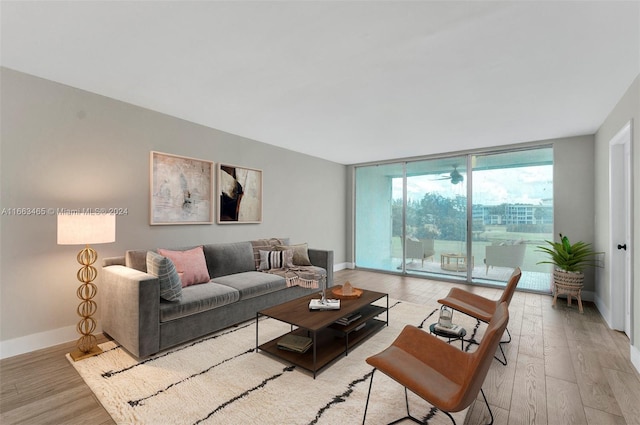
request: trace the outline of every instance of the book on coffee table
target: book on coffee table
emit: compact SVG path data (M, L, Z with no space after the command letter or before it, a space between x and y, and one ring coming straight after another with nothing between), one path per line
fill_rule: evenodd
M461 325L453 324L449 327L443 326L437 323L436 323L434 327L435 330L441 333L448 334L454 336L459 336L463 333L464 329Z
M312 338L291 334L287 334L278 340L277 344L278 348L286 350L295 352L302 353L306 352L312 345Z
M345 326L357 320L363 316L360 312L355 312L338 320L334 323Z
M323 304L322 299L312 299L309 303L309 310L340 310L340 299L326 299Z

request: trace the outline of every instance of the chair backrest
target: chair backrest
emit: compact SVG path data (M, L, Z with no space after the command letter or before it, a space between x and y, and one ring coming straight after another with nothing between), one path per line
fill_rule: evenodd
M435 243L434 239L428 238L426 239L421 239L425 252L434 250Z
M494 357L495 352L499 344L508 323L509 315L506 302L502 302L497 308L493 317L489 323L485 334L476 351L472 354L470 368L471 373L467 376L465 384L466 388L460 400L459 406L468 406L477 396L483 384Z
M498 304L506 301L507 307L510 303L512 298L515 291L517 285L521 277L521 269L518 267L516 267L512 274L502 295L498 301Z
M422 242L414 239L408 238L406 241L406 249L407 247L406 257L416 259L422 259L424 254L424 250Z

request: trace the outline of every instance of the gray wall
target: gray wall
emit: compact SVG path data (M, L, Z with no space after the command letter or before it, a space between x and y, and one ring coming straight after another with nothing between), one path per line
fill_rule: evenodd
M128 214L117 217L116 243L95 246L100 258L123 254L125 249L171 247L203 243L239 241L274 236L287 236L295 243L308 242L311 247L333 249L336 263L345 262L346 167L341 165L233 135L73 88L1 68L1 92L0 208L34 207L55 208L119 207L128 209ZM4 214L0 218L0 338L3 357L75 339L77 297L76 255L81 247L56 245L56 215L17 216ZM149 226L149 154L152 150L264 170L263 219L262 224Z
M596 213L598 218L595 229L596 235L596 246L599 251L608 251L610 230L609 211L609 142L628 122L632 120L632 166L634 175L633 200L634 218L633 239L630 244L634 247L634 256L632 260L635 278L632 282L632 347L631 351L632 359L636 368L640 371L640 286L637 277L640 272L640 223L637 219L640 215L640 184L638 184L640 172L640 74L634 81L604 122L596 134L595 189ZM609 273L606 269L598 270L597 301L602 305L603 315L607 319L607 313L611 309Z
M558 233L568 236L572 243L580 241L594 244L595 207L594 200L594 175L593 171L594 157L594 136L581 136L570 138L553 140L554 156L554 222L555 240L559 240ZM583 298L593 301L595 288L594 271L591 267L584 270L585 277L583 293Z

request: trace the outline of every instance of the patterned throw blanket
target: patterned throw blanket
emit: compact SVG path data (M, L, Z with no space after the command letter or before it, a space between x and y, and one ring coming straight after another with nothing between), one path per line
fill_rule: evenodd
M321 274L312 266L294 266L293 268L277 269L272 269L265 272L275 274L284 277L286 281L287 287L298 286L309 288L319 288L319 282L326 280L326 275Z
M320 272L319 268L312 266L301 266L295 265L294 267L279 269L262 270L265 272L282 276L286 281L287 287L295 286L299 286L307 288L319 288L321 281L323 285L326 281L326 271ZM283 245L288 241L281 238L272 238L270 239L263 239L251 241L256 269L259 270L260 262L260 250L268 251L273 250L276 246Z

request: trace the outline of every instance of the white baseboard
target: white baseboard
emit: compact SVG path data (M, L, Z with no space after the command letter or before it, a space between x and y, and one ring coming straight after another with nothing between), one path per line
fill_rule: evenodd
M595 292L591 291L582 291L581 294L581 299L585 301L587 301L594 302L595 298Z
M334 272L346 269L353 269L354 267L353 263L343 262L345 263L334 264Z
M594 302L598 310L605 321L608 327L612 329L611 320L611 313L608 307L597 294L596 294L594 298Z
M25 336L0 342L0 359L11 357L22 354L57 345L67 342L76 340L79 336L75 326L71 326ZM94 333L100 333L100 330Z

